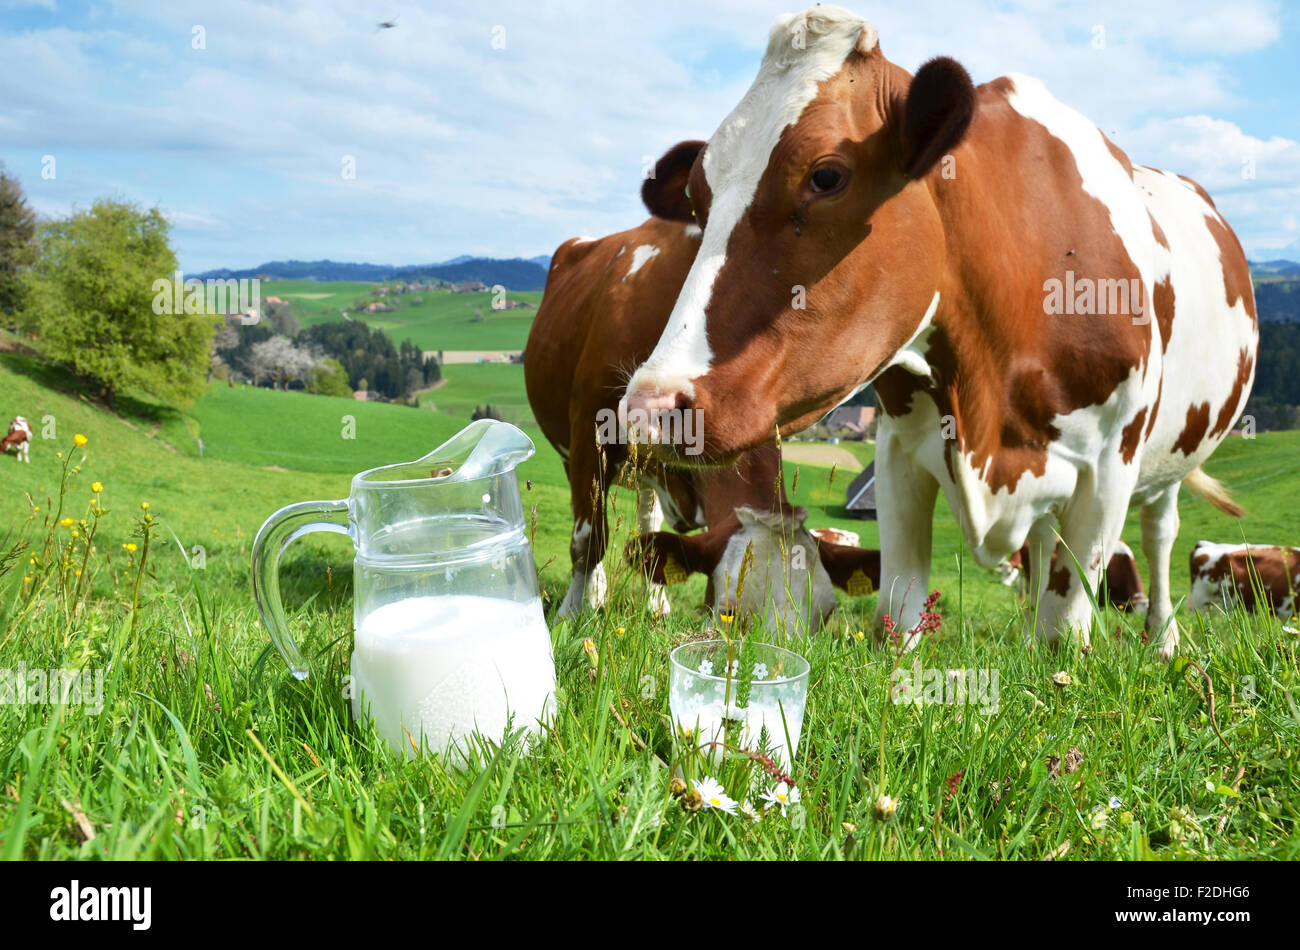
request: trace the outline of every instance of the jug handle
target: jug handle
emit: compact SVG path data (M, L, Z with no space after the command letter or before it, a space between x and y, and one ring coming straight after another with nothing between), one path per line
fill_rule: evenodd
M348 500L306 501L287 506L272 514L260 528L253 544L251 561L254 598L273 642L295 677L301 680L308 677L307 662L289 631L281 599L278 573L281 556L290 543L303 535L314 532L329 532L351 536L348 526Z

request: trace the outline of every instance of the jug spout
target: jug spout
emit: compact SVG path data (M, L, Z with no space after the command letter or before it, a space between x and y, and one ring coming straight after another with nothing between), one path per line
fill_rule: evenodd
M524 432L509 423L490 419L481 419L472 423L452 438L431 452L419 464L428 466L433 473L443 469L452 469L444 476L447 483L462 482L501 475L512 471L535 453L534 444Z

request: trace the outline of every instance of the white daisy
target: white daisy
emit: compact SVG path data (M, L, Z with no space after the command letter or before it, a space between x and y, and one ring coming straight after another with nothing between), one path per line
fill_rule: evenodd
M881 794L873 805L873 812L877 820L884 822L893 820L897 811L899 804L899 800L887 794Z
M737 804L735 800L728 796L723 786L711 777L706 776L694 783L695 790L700 794L704 807L717 809L731 815L735 815Z
M761 816L754 806L751 801L747 800L741 804L740 808L741 814L755 822L759 821Z
M780 807L783 815L785 815L787 807L800 802L801 795L797 786L791 786L784 782L780 782L771 790L765 793L762 798L771 805Z

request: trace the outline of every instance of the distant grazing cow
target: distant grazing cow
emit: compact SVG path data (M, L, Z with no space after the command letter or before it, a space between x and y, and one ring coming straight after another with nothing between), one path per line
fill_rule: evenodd
M18 460L23 462L30 463L30 446L32 438L32 432L30 426L25 418L17 415L10 424L7 435L0 442L0 453L8 452L11 448L15 449Z
M699 228L686 224L653 218L635 229L598 239L578 238L561 245L552 259L545 292L529 335L524 366L528 397L541 429L564 459L574 517L570 548L573 576L558 616L575 616L585 607L601 607L608 594L602 562L607 546L606 494L627 463L629 446L615 439L597 443L600 422L613 420L629 370L651 353L698 246ZM812 594L812 619L823 617L834 605L832 581L815 550L830 548L834 565L876 557L875 553L820 544L803 527L804 512L789 505L782 482L780 448L772 443L736 456L728 466L693 472L672 471L651 459L640 474L638 517L644 553L676 536L656 536L665 518L677 532L708 527L708 533L681 541L681 551L709 550L709 574L731 579L733 593L746 547L753 541L755 567L743 608L751 610L761 585L773 588L767 616L794 619ZM650 609L666 614L669 605L661 584L700 566L703 556L684 555L679 563L659 561L650 594ZM709 593L715 607L730 607L725 583ZM789 565L763 562L790 553ZM792 553L800 547L809 552L806 561ZM781 567L792 572L783 584Z
M1300 587L1300 548L1291 547L1217 544L1202 540L1197 543L1190 555L1191 592L1187 603L1188 609L1200 611L1214 604L1228 610L1239 600L1246 610L1254 611L1263 608L1273 612L1284 622L1290 619L1297 611L1296 594ZM1259 603L1256 594L1257 586L1262 594L1263 604Z
M1108 563L1104 579L1108 603L1119 610L1130 611L1144 617L1148 613L1149 604L1132 550L1123 540L1118 540ZM1010 584L1020 579L1023 594L1034 589L1029 566L1031 562L1029 548L1025 546L1010 557L1006 563L1012 570L1010 576L1004 575L1004 583ZM1054 570L1059 552L1054 552L1052 564ZM1073 569L1074 562L1071 558L1067 564Z
M1087 118L1055 99L1040 81L1017 74L974 87L962 66L948 58L932 59L913 75L886 59L873 26L845 10L823 6L777 19L754 84L708 142L679 143L661 158L641 191L652 214L700 225L699 248L658 343L626 384L628 415L700 410L705 421L702 456L689 457L662 443L647 447L670 465L716 464L806 427L869 382L881 403L875 465L883 578L878 609L914 632L928 591L934 504L941 488L978 563L991 568L1029 542L1039 591L1035 636L1048 643L1074 633L1086 644L1090 610L1084 587L1066 556L1049 566L1053 550L1073 550L1091 585L1107 564L1131 503L1141 506L1142 543L1151 567L1147 624L1165 658L1178 647L1169 577L1182 482L1227 513L1241 514L1219 485L1199 468L1233 427L1254 382L1258 332L1249 268L1239 242L1203 188L1184 177L1135 164Z

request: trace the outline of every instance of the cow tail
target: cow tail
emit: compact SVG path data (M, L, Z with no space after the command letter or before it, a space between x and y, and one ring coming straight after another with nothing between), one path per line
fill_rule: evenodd
M1210 476L1198 467L1186 477L1183 484L1194 493L1202 497L1220 511L1234 518L1241 518L1246 514L1246 510L1232 499L1226 488L1216 479Z

